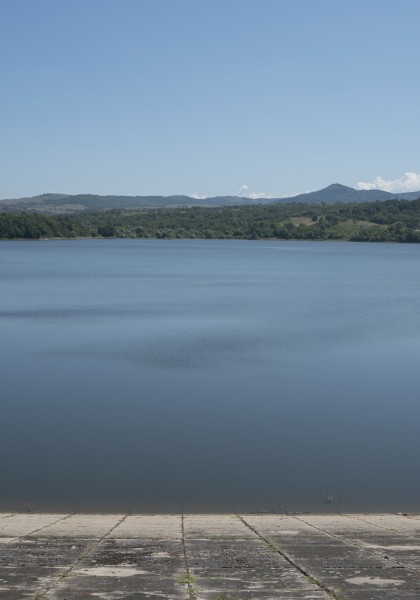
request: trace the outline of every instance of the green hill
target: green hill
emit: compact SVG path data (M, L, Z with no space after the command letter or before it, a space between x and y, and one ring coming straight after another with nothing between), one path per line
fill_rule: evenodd
M382 201L396 198L408 200L413 200L420 197L420 191L395 195L388 192L377 190L358 190L339 184L333 184L321 190L284 198L266 198L254 200L248 197L228 196L220 196L202 199L198 199L183 195L161 196L128 196L106 195L80 194L75 195L48 193L32 197L13 199L0 200L0 212L32 212L50 215L67 214L83 211L97 211L121 209L169 208L190 207L214 207L247 206L281 204L319 204L358 203Z

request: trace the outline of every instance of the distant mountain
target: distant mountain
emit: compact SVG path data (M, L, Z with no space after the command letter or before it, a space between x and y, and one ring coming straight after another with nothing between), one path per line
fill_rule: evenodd
M245 197L231 196L216 197L203 199L196 199L185 195L165 196L105 196L86 194L70 195L50 193L32 197L15 199L0 200L0 211L4 212L21 211L37 212L48 214L70 213L83 210L96 211L115 209L131 209L206 206L230 206L255 204L254 200ZM269 199L270 204L275 200Z
M163 196L128 196L80 194L74 195L49 193L27 198L0 200L0 211L5 212L25 211L49 214L67 214L79 211L97 211L115 209L130 209L205 206L204 207L239 206L249 205L281 203L286 204L293 203L316 204L324 203L328 204L379 201L398 198L409 200L420 198L420 192L415 192L396 194L378 190L357 190L350 187L335 183L321 190L284 198L265 198L254 200L248 197L228 196L221 196L203 199L197 199L185 195Z
M288 203L292 202L297 203L308 203L312 204L325 203L329 204L338 203L367 202L387 200L396 198L400 199L413 200L420 197L420 191L418 192L395 194L380 190L357 190L353 188L335 183L319 191L302 194L295 196L276 200L276 202Z

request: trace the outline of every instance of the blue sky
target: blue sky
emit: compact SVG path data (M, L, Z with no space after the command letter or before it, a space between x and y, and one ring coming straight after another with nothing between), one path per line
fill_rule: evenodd
M47 192L115 194L189 194L206 195L245 194L279 196L319 189L335 181L356 187L359 182L387 189L420 189L420 93L418 27L420 20L419 0L152 0L0 0L0 198L17 197Z

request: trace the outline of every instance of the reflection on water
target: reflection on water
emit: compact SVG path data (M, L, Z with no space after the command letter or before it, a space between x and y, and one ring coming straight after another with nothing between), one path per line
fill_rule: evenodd
M420 387L418 360L420 347L419 276L420 247L407 245L215 241L95 240L90 241L0 242L0 330L1 398L0 447L2 459L1 508L48 510L181 510L418 510L420 494L417 461L420 448L418 391Z

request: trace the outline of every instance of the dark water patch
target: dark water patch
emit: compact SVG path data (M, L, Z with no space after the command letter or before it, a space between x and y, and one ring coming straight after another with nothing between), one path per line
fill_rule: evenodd
M0 319L24 319L48 321L72 319L94 319L106 317L116 317L121 318L146 317L157 316L162 317L166 314L174 314L161 308L149 306L134 308L130 306L107 306L85 307L61 307L13 310L13 309L0 311Z
M254 336L243 334L215 333L211 336L207 333L194 335L190 332L188 336L184 334L152 340L148 339L134 343L126 342L122 343L118 340L111 341L89 348L59 351L46 356L65 359L83 357L99 360L105 359L128 362L156 369L167 369L216 368L221 367L225 368L227 364L232 367L262 364L266 365L271 362L272 354L270 350L274 345L274 340L270 340L267 336Z

